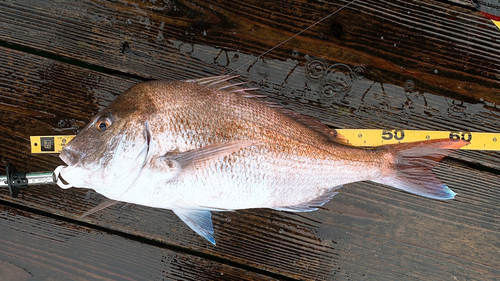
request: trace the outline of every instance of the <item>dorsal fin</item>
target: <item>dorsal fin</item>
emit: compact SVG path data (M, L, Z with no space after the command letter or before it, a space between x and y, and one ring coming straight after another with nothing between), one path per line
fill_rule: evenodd
M239 75L232 76L230 75L223 75L221 76L214 76L196 79L183 80L186 82L195 83L206 86L229 92L236 93L246 98L255 98L263 104L274 109L279 112L291 118L297 122L315 131L330 141L344 144L348 144L348 141L342 135L338 134L336 130L330 128L315 118L303 115L284 108L280 105L273 102L261 100L267 96L247 92L249 91L256 90L260 88L242 88L238 86L245 84L247 82L233 83L227 81L239 77Z
M232 76L228 75L222 75L220 76L213 76L195 79L192 79L184 80L184 82L195 83L202 85L213 85L224 82L228 80L233 79L237 77L239 77L239 75Z
M195 83L209 87L215 88L219 90L230 92L242 93L243 96L248 97L253 97L257 98L262 97L266 96L260 96L255 94L251 94L245 91L250 91L260 89L258 88L242 88L238 86L242 85L247 83L246 82L236 83L231 83L226 81L239 77L239 75L234 76L226 75L216 76L202 78L198 79L194 79L184 80L184 82Z
M281 113L288 116L297 122L315 131L330 141L344 144L348 144L347 139L340 134L334 129L330 128L317 119L313 117L303 115L284 108L279 105L275 104L271 102L264 102L265 104L274 108Z

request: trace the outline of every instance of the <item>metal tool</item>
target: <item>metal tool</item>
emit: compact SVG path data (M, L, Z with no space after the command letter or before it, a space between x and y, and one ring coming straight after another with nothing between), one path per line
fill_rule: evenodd
M56 183L54 173L52 172L41 172L33 173L19 172L12 163L8 163L6 169L6 176L0 176L0 187L8 187L10 194L12 198L16 198L21 190L33 185L54 184Z

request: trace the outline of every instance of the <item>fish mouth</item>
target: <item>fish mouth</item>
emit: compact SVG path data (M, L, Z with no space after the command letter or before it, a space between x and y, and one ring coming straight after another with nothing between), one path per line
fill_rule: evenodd
M65 166L58 166L53 173L54 173L54 176L56 184L61 188L66 189L73 187L73 185L69 184L61 175L61 170L67 167Z
M68 185L70 184L66 181L64 179L61 175L60 172L57 177L57 181L61 181L63 185Z
M69 182L62 177L62 170L68 168L72 166L75 167L75 164L78 163L83 156L83 153L72 150L68 147L65 147L61 152L58 157L68 166L58 166L54 171L54 178L56 183L60 188L67 189L73 187L74 187L74 185L69 183Z
M59 157L66 165L71 166L77 163L78 161L76 160L81 159L84 157L84 154L80 152L72 150L68 147L65 147L61 152L59 156Z

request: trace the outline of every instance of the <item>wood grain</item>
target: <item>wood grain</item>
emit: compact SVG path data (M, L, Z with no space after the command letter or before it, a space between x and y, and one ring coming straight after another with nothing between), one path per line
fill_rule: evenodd
M2 3L2 29L0 37L3 41L20 45L105 67L113 70L150 78L181 78L174 72L164 70L169 68L178 69L188 65L183 71L192 76L201 76L208 71L216 71L208 65L193 63L179 53L189 56L193 45L201 42L205 45L218 46L222 52L235 50L256 55L263 53L294 34L349 2L341 1L334 3L295 1L288 10L282 6L281 1L232 1L228 3L217 1L172 2L166 6L163 2L154 3L139 1L84 1L77 3L70 1L59 1L57 7L49 2L23 0ZM422 89L482 98L498 103L498 91L492 86L498 86L497 71L500 54L491 38L498 37L495 27L486 19L471 9L427 1L364 1L357 1L325 22L310 29L301 36L267 54L266 58L305 60L304 55L321 57L328 61L346 63L350 65L363 64L375 77L391 82L400 81L402 77L418 77L423 83L419 85Z
M166 6L139 1L101 2L84 1L80 3L59 1L57 7L45 1L6 1L0 10L1 23L0 40L98 66L107 72L132 74L138 77L157 79L183 79L224 73L230 70L245 77L275 101L303 114L311 115L334 127L424 129L497 132L499 125L498 93L499 85L496 76L500 55L492 38L498 37L497 29L486 19L473 10L451 4L443 6L427 0L417 3L392 1L388 2L368 1L356 2L333 17L297 38L278 48L261 59L256 59L256 55L262 53L346 2L328 5L319 3L294 2L292 13L284 13L279 1L251 2L231 4L204 2L197 5L181 2ZM458 156L463 160L493 168L498 167L498 157L490 153L472 152ZM311 66L318 60L321 64L323 76L320 80L311 78ZM340 29L340 36L331 30L333 25ZM248 7L243 14L238 7Z
M482 272L484 280L493 280L499 276L500 262L491 256L498 248L483 245L496 245L499 236L498 221L498 176L463 167L447 164L436 171L460 195L456 200L446 203L420 198L368 183L353 184L320 211L309 214L294 214L265 210L254 210L214 214L214 222L218 246L214 249L186 226L170 211L127 205L115 206L83 219L78 216L104 199L91 191L75 189L62 190L54 186L32 188L22 193L21 198L12 200L4 191L2 199L67 218L126 234L144 238L219 258L290 278L316 280L321 279L363 277L357 274L390 280L406 276L429 278L450 273L467 277L474 271ZM23 97L38 92L38 83L45 81L30 65L43 65L50 62L54 67L67 69L58 75L60 81L51 93L60 100L72 101L81 96L88 96L85 101L75 100L82 106L74 112L69 106L66 113L76 119L65 118L76 124L81 124L92 115L91 110L105 106L113 96L133 83L123 79L12 50L0 48L1 58L11 58L2 63L18 70L14 75L18 80L27 81L21 91ZM37 171L49 170L63 162L53 155L28 155L28 136L35 127L40 134L53 134L54 121L52 116L57 116L59 107L49 108L41 115L35 116L31 110L3 111L2 116L9 117L2 125L2 162L15 162L20 170ZM74 92L74 96L65 94L74 91L74 84L61 82L76 76L95 77L96 83L80 87L85 93ZM432 265L434 270L427 273L407 272L407 268L413 268L419 264ZM388 261L384 259L382 265L378 259L379 252L372 249L380 249L384 255L392 256L396 265L385 265ZM351 263L362 256L366 267L377 266L363 272ZM453 258L453 263L434 264L435 254L443 260ZM99 98L93 94L108 91L108 98ZM26 125L13 127L12 119ZM22 108L32 108L37 106L25 104ZM14 108L5 101L6 108ZM429 246L430 241L440 244ZM7 98L10 93L1 93ZM479 231L480 237L473 240ZM479 248L482 255L476 254Z
M26 270L36 280L277 280L272 278L253 273L218 262L212 261L160 247L143 243L95 229L29 212L11 207L0 205L0 260L4 261Z
M316 117L333 127L465 130L497 132L500 123L498 101L498 30L463 1L357 1L328 20L258 59L260 54L348 2L340 1L333 3L294 1L285 7L281 1L176 1L172 2L114 1L58 1L57 5L44 1L6 1L0 3L0 98L0 164L15 163L20 170L33 171L51 170L63 163L54 155L29 155L29 135L75 134L92 116L130 86L145 79L183 79L231 72L242 75L271 100L298 112ZM167 251L165 255L173 255L169 247L174 247L186 262L183 268L194 266L187 276L171 271L165 278L190 280L222 265L229 279L245 271L246 279L270 277L303 280L467 280L495 280L500 278L499 241L499 153L462 151L454 154L435 170L458 195L456 200L440 203L369 183L357 183L345 187L339 195L317 213L295 214L264 210L252 210L213 214L218 246L214 248L194 233L169 211L129 205L117 205L83 219L78 216L101 201L102 197L90 191L46 186L23 191L20 199L11 199L4 190L0 196L10 212L21 212L18 223L36 229L27 217L45 221L43 233L62 230L69 220L76 230L105 236L118 248L131 244L142 253ZM159 245L138 246L134 239L146 239ZM112 270L98 271L96 275L107 276ZM15 210L14 203L31 209ZM207 275L207 280L217 280L217 275ZM54 214L47 218L39 211ZM19 247L19 256L28 252ZM129 234L133 241L121 239ZM17 259L8 261L19 266ZM65 247L57 244L58 252Z

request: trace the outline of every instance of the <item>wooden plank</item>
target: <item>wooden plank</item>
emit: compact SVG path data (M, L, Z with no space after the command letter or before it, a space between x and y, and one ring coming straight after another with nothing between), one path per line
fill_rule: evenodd
M473 11L429 1L389 1L385 3L362 1L332 20L271 53L267 57L237 71L255 81L274 100L296 111L318 117L333 126L344 127L480 130L494 131L498 129L497 83L498 55L494 41L498 34L495 28ZM290 214L264 210L252 210L214 215L218 248L213 248L182 224L171 212L135 206L116 206L87 218L85 222L221 258L296 279L421 279L476 278L484 280L498 279L499 264L493 251L498 251L498 176L451 165L444 169L441 176L463 196L450 203L442 203L419 198L370 184L354 184L319 212L308 214ZM177 11L165 9L159 3L86 1L79 3L61 1L56 5L41 1L0 2L0 41L49 54L56 54L95 65L96 69L114 74L127 73L138 77L182 79L222 73L226 68L236 69L272 46L331 11L331 7L321 3L293 2L291 13L280 1L252 2L197 2L193 5L176 2ZM0 83L1 109L0 162L15 162L20 169L34 171L52 169L61 163L55 156L34 156L27 153L27 137L31 134L73 133L104 105L135 82L2 48L0 71L5 78ZM55 186L28 190L17 202L66 217L78 219L78 215L103 199L83 190L59 190ZM456 158L498 169L498 153L460 154ZM338 86L341 77L348 77L347 84L340 83L342 91L324 92L331 86ZM338 24L343 28L340 37L330 29ZM314 75L330 72L330 76L316 79Z
M497 71L500 59L500 54L494 40L499 34L497 29L476 11L452 4L444 5L430 1L358 1L340 12L327 22L316 27L253 63L258 55L347 2L340 2L333 4L294 2L290 13L282 12L281 1L248 1L232 4L201 2L196 5L177 3L175 8L158 3L144 3L140 1L106 2L83 2L60 1L56 7L48 1L27 1L3 2L0 11L0 40L47 53L80 60L101 67L107 71L126 73L149 78L183 79L224 73L228 69L245 76L275 101L301 113L314 116L335 127L345 127L460 130L498 132L498 86ZM493 168L500 164L495 153L472 153L460 154L460 159ZM243 14L238 7L246 7ZM340 28L340 35L334 31Z
M250 272L221 263L150 244L132 240L127 237L112 234L66 221L57 219L0 204L0 260L22 269L29 273L33 280L212 280L277 280L269 277Z
M221 1L196 1L192 3L177 2L167 7L161 2L153 3L138 1L107 2L101 1L75 3L71 1L60 1L57 6L48 2L27 0L4 3L1 16L3 31L0 35L2 40L84 61L116 70L152 78L177 78L174 73L165 73L164 68L182 68L188 62L193 75L198 76L210 68L191 62L178 54L191 55L192 44L201 42L205 45L218 46L222 51L236 49L256 55L266 51L349 1L341 1L334 3L295 1L289 11L278 1L233 1L229 4ZM428 90L437 86L443 91L451 91L463 95L476 97L480 95L497 103L497 91L490 86L498 83L496 70L500 57L492 37L498 36L496 28L476 11L440 2L426 1L380 1L365 0L355 2L332 18L328 22L311 29L300 38L273 51L266 57L304 61L304 55L321 57L326 60L350 64L363 64L372 74L390 81L400 81L402 76L417 76L424 82L419 87ZM37 36L26 37L35 30ZM233 68L229 60L227 66Z
M97 226L179 247L292 278L314 280L334 278L359 278L363 275L388 280L404 277L423 278L445 277L449 275L465 277L479 272L485 281L499 278L500 263L494 253L498 248L498 176L466 168L446 165L438 170L441 177L461 195L455 200L447 203L420 198L368 183L353 184L320 211L309 214L294 214L265 210L249 210L230 213L215 213L214 218L218 246L214 248L185 226L172 212L138 206L118 205L82 219L78 216L104 199L92 192L76 189L62 190L54 186L33 188L23 192L21 198L12 200L3 190L1 198L63 217L82 221ZM34 129L43 134L53 133L55 121L44 116L63 116L58 107L48 107L38 114L36 101L21 98L34 96L46 80L32 65L53 65L56 69L63 68L50 92L59 97L61 105L84 95L81 118L85 119L86 105L103 107L109 100L96 98L95 93L117 93L128 86L127 80L7 49L0 48L3 70L12 73L0 88L2 97L12 97L2 101L1 117L6 117L0 127L2 163L15 162L21 170L38 171L49 170L63 163L53 155L28 155L28 136ZM68 83L75 77L95 77L98 82L75 87L74 83ZM18 99L26 103L16 107L13 101ZM23 81L22 86L17 89L15 81ZM64 96L71 92L76 96ZM71 108L67 115L73 115ZM17 99L12 93L18 93Z
M471 170L443 165L437 172L450 186L454 186L460 195L457 199L443 204L435 205L435 202L413 198L412 199L400 197L391 190L385 190L361 188L355 184L350 188L348 197L364 202L355 203L348 199L355 206L375 212L383 219L369 223L365 220L357 220L353 222L351 218L345 218L346 226L355 225L361 229L348 229L347 239L355 254L346 260L346 265L351 266L356 259L366 266L372 266L372 270L360 271L352 269L350 273L369 275L374 274L383 278L385 273L393 279L433 279L437 280L454 279L461 280L471 278L481 280L498 280L499 269L498 250L496 246L499 240L498 215L498 177L483 174L483 181L476 185L472 182L479 180L472 176ZM342 228L343 222L339 220L334 222L337 228ZM334 204L347 199L338 197ZM449 175L450 168L454 171L454 175ZM346 238L339 235L331 238ZM387 209L384 203L392 206ZM359 263L356 267L365 268ZM489 191L485 186L493 187ZM397 227L386 227L390 224ZM477 197L477 193L483 194ZM388 218L392 218L389 223Z

